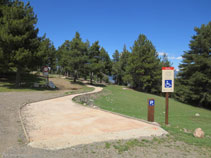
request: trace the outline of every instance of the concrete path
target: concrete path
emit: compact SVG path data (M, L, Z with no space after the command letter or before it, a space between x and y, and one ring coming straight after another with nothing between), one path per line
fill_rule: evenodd
M29 145L32 147L53 150L65 148L81 144L87 144L91 143L111 140L122 139L138 138L144 136L160 136L168 133L161 128L147 123L124 117L100 110L91 108L85 107L72 101L73 97L84 94L75 94L77 95L72 95L49 100L39 102L26 105L22 110L22 116L24 120L25 124L26 130L30 139ZM103 89L99 87L95 87L94 86L95 90L88 93L94 93L98 92Z

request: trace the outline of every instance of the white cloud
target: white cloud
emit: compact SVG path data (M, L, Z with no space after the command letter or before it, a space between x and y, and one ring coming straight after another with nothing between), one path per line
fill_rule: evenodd
M175 59L179 60L184 59L181 57L183 56L180 56Z
M162 52L158 52L159 57L160 56L163 56L165 53L167 55L168 59L173 60L181 60L182 58L182 56L174 57L176 56L168 56L168 53Z
M179 70L179 68L175 70L178 72Z
M168 59L175 60L181 60L183 58L181 56L177 57L171 56L172 57L168 57Z
M173 60L177 58L173 57L168 57L168 59L172 59Z
M168 55L168 53L162 52L158 52L159 57L160 56L163 56L164 54Z

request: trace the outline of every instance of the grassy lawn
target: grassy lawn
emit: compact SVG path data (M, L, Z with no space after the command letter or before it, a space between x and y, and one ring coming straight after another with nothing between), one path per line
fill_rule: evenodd
M165 98L150 94L144 93L129 89L125 89L121 86L110 85L103 89L110 95L100 97L96 99L94 103L101 108L107 110L138 118L142 119L147 120L147 104L148 106L147 99L150 98L155 98L155 121L161 124L161 126L165 129L178 140L184 141L189 144L205 146L211 148L211 111L205 109L194 107L190 105L184 104L174 100L175 99L169 99L169 122L170 126L165 126L164 121L165 123ZM192 133L197 128L201 128L205 133L205 138L195 138ZM201 115L199 117L195 116L196 113L199 113Z

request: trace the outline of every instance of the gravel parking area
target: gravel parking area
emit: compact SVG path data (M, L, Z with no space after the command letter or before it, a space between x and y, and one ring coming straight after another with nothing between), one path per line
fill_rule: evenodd
M57 97L62 96L64 95L64 91L51 92L47 91L40 91L38 92L1 92L0 95L0 153L1 153L11 146L16 146L20 144L20 143L24 143L26 142L25 137L23 133L19 117L19 108L22 104L26 103L39 101L43 100Z

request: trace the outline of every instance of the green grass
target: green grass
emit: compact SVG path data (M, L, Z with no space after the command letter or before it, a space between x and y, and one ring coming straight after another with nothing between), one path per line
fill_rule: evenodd
M121 141L116 143L116 144L113 145L114 149L116 149L120 154L126 151L128 151L132 148L137 147L145 147L149 145L151 144L149 143L153 143L151 141L144 139L140 141L136 139L133 139L129 140L125 142L121 142Z
M70 90L72 91L65 92L66 95L75 94L89 92L94 90L94 88L92 87L88 87L85 85L83 85L83 87L79 89L75 90Z
M106 149L110 149L111 145L108 141L107 143L106 141L105 146Z
M165 99L166 98L150 94L144 93L129 89L124 90L122 86L117 86L111 85L104 88L104 91L111 93L106 96L102 96L96 99L94 103L101 108L107 110L134 117L142 119L147 120L147 104L148 106L147 99L150 98L155 98L155 121L161 124L164 129L166 130L178 140L183 141L190 144L211 147L211 111L204 109L181 103L173 99L169 99L169 122L170 126L165 126L164 121L165 123ZM205 133L205 138L195 138L192 133L197 128L201 128ZM187 129L191 133L185 133L183 128ZM195 117L195 113L199 113L200 115L199 117Z

